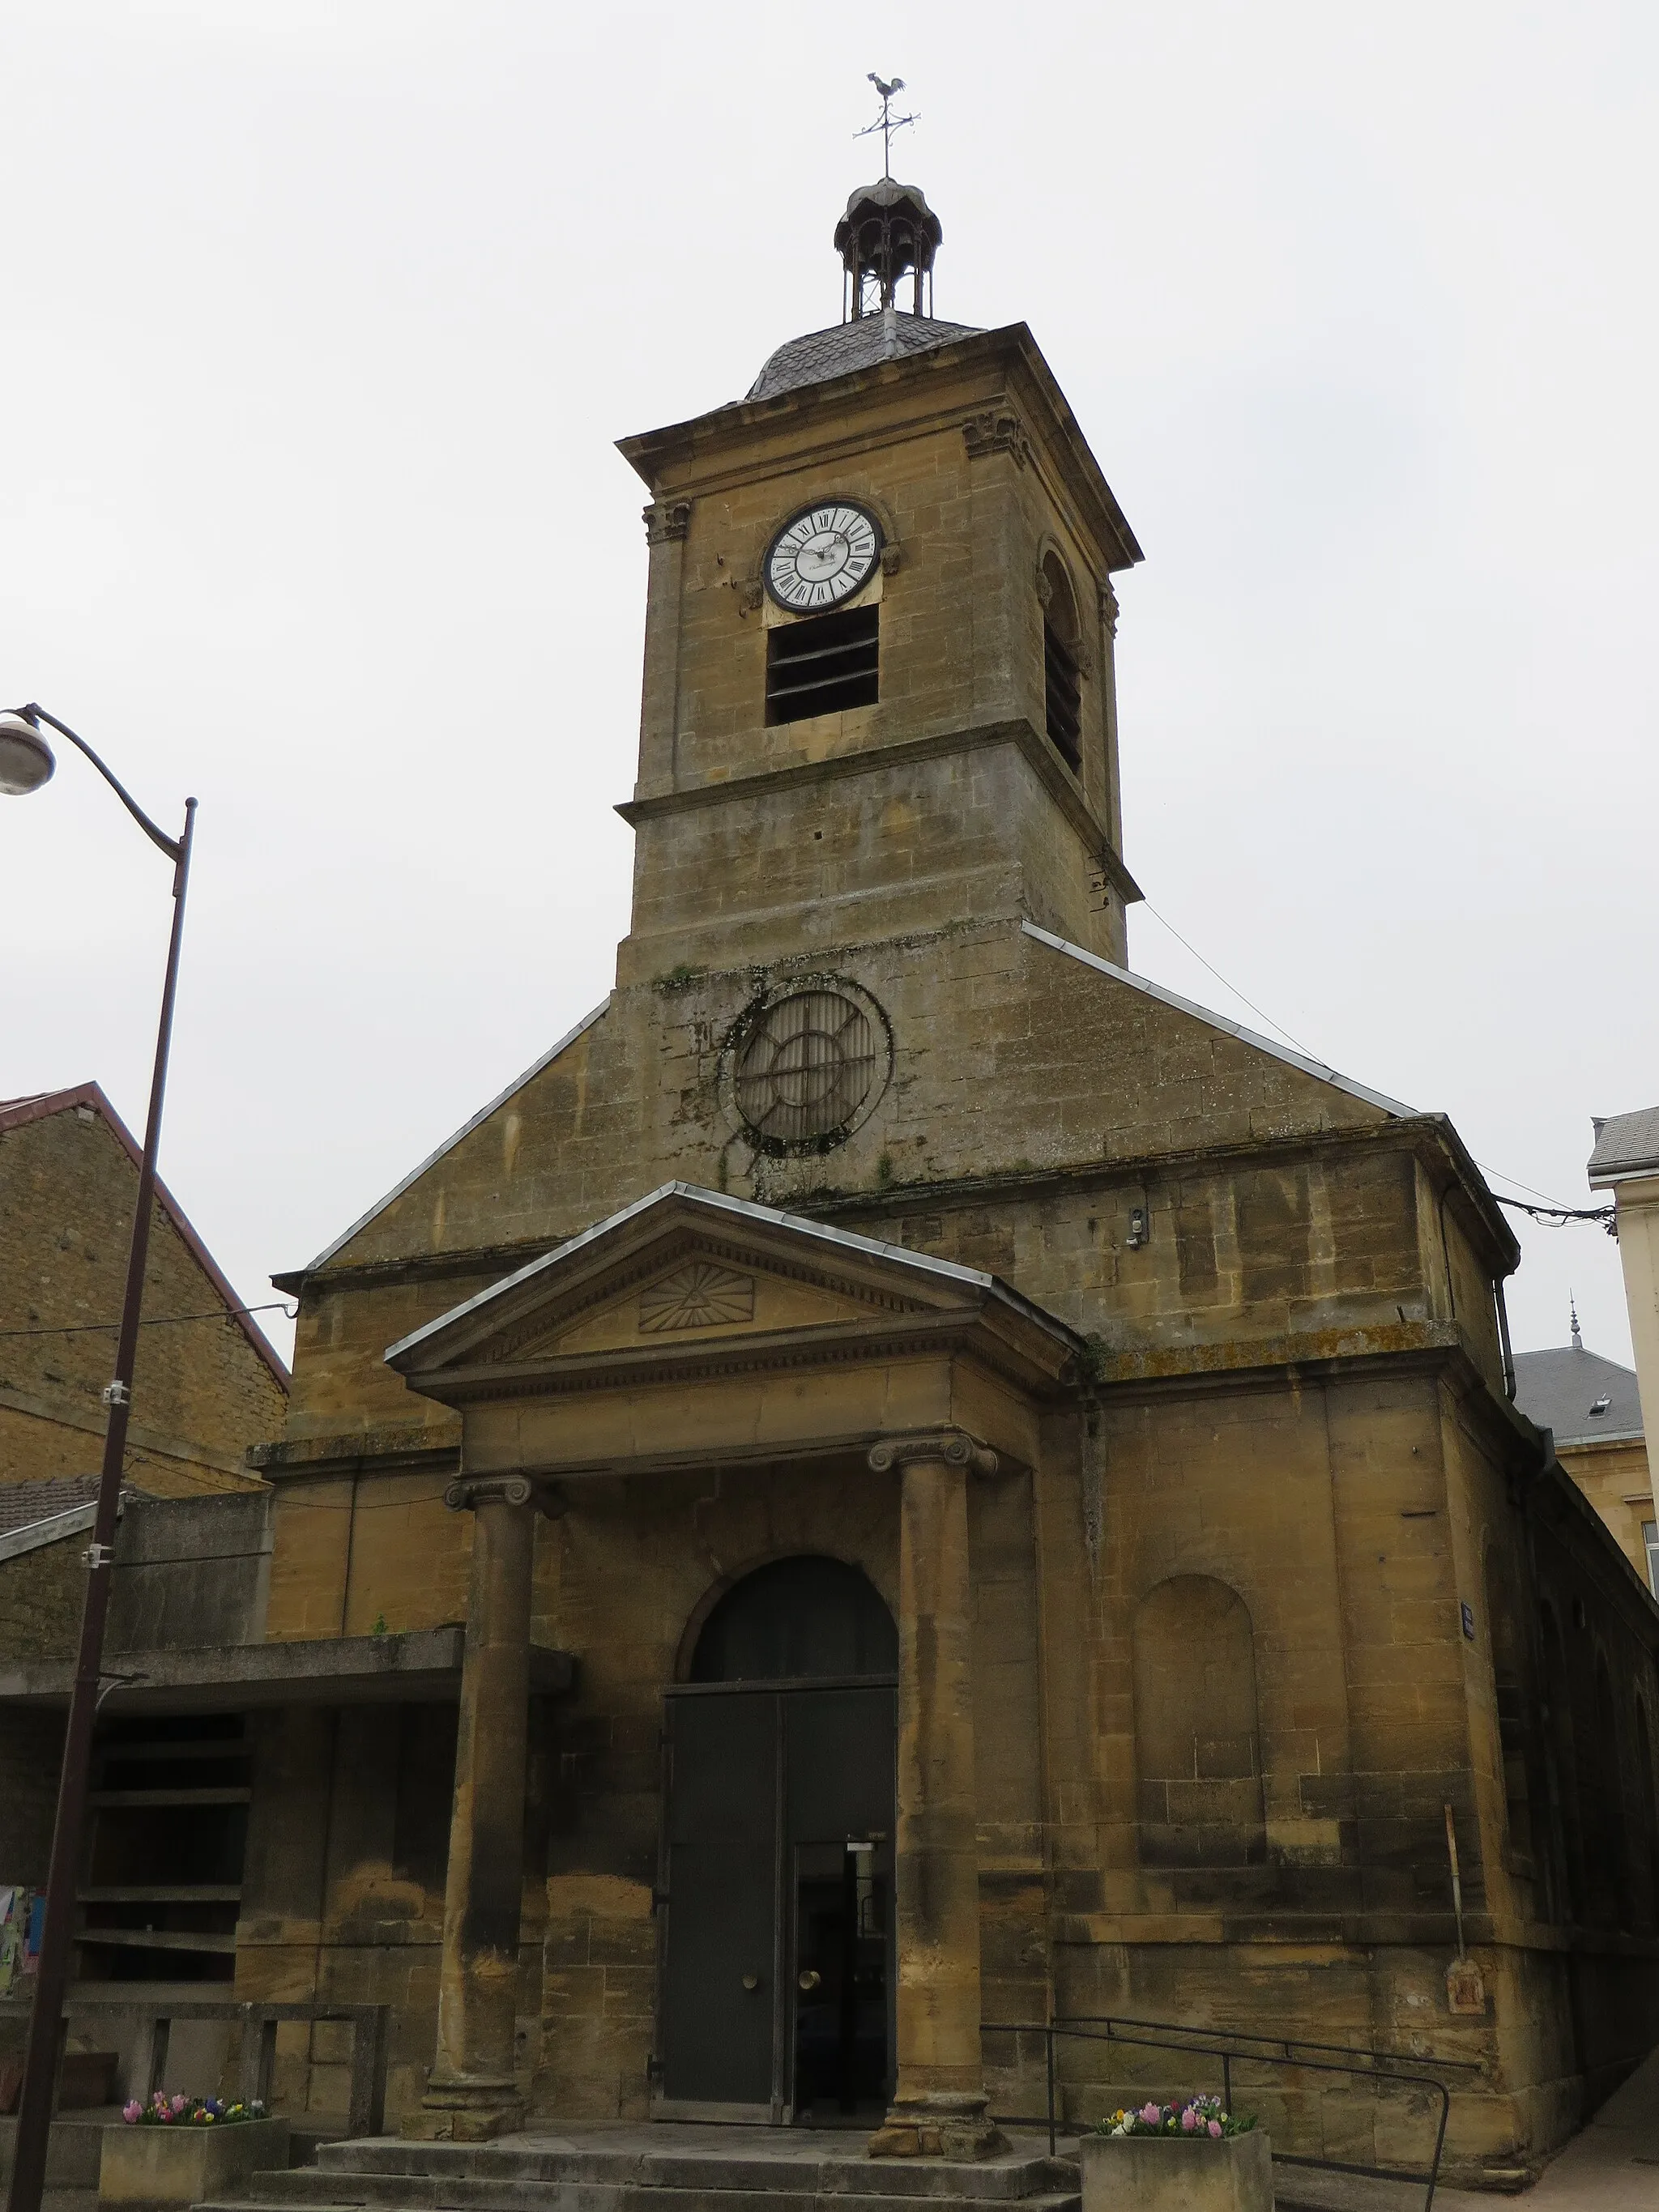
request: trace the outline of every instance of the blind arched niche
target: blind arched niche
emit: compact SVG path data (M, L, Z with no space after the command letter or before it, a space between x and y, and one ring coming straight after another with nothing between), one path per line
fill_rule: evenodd
M1235 1869L1262 1865L1267 1856L1261 1774L1253 1631L1249 1608L1237 1592L1214 1577L1188 1575L1165 1580L1142 1600L1134 1620L1133 1643L1140 1858L1147 1867Z

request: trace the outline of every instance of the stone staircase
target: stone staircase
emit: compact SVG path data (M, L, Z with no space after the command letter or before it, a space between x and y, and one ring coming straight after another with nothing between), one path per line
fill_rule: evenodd
M651 2127L520 2134L477 2146L375 2138L322 2144L313 2166L255 2175L239 2200L197 2208L198 2212L810 2212L830 2198L842 2212L1081 2212L1077 2167L1063 2158L1049 2160L1045 2142L1026 2138L995 2159L977 2162L867 2159L862 2133L661 2124Z

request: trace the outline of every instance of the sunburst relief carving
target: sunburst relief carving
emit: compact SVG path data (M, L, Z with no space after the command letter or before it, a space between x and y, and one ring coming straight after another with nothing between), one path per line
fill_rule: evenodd
M708 1261L693 1261L684 1265L647 1287L641 1294L639 1325L642 1332L655 1333L745 1322L753 1317L755 1291L754 1278Z

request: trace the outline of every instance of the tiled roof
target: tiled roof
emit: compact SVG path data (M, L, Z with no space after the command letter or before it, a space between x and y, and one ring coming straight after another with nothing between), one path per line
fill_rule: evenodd
M0 1483L0 1536L94 1502L100 1478L95 1474Z
M290 1387L289 1371L251 1317L240 1310L242 1300L224 1275L178 1203L158 1177L155 1185L155 1197L196 1262L234 1316L251 1345L285 1392ZM84 1108L101 1117L137 1166L142 1162L142 1150L95 1081L59 1091L0 1101L0 1133L72 1109Z
M1644 1430L1636 1372L1576 1345L1515 1354L1516 1405L1534 1424L1553 1431L1557 1446L1643 1437ZM1605 1398L1608 1401L1599 1414L1592 1409Z
M772 354L746 396L750 401L763 400L872 367L882 362L927 351L979 333L975 326L961 325L890 310L792 339Z
M1587 1172L1593 1185L1601 1177L1659 1170L1659 1106L1595 1120L1595 1141Z

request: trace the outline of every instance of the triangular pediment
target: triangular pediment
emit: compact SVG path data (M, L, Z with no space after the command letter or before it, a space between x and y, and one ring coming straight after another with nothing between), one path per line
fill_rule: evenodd
M1057 1364L1073 1342L1070 1332L987 1274L691 1186L670 1185L563 1245L389 1349L386 1358L418 1389L442 1397L448 1382L475 1388L494 1372L504 1384L529 1373L678 1356L724 1346L799 1344L972 1320L994 1308L1006 1328L1052 1338Z
M872 1295L871 1287L811 1267L780 1265L777 1255L757 1249L755 1240L696 1238L682 1235L666 1239L666 1249L652 1246L614 1271L617 1279L585 1286L591 1294L560 1302L564 1309L554 1316L538 1316L528 1335L506 1331L496 1355L507 1359L575 1356L752 1334L827 1327L866 1320L873 1311L917 1310L918 1302L888 1292Z

